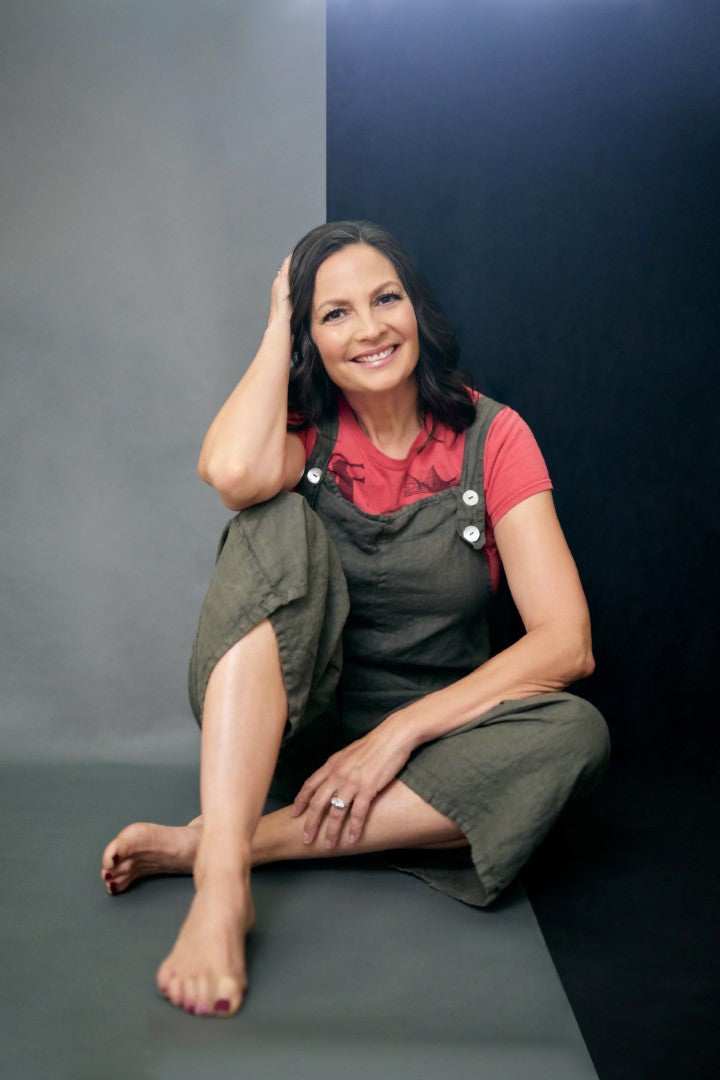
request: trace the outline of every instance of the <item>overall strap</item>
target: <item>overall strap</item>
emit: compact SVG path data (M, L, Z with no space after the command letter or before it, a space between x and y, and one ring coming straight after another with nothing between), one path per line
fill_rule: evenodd
M328 463L336 443L338 430L338 413L335 409L331 415L324 424L323 429L316 429L316 440L306 464L304 473L297 487L297 491L301 493L314 509L320 484L326 471Z
M485 505L483 468L486 437L492 422L504 406L488 397L479 397L476 406L476 419L466 433L461 479L457 492L456 530L463 540L478 550L483 549L485 542Z

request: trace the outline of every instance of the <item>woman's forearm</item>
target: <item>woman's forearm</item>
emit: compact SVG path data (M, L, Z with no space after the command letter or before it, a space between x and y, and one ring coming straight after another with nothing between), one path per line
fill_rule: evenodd
M384 723L394 730L401 740L407 740L412 749L470 723L504 700L525 698L539 693L561 690L570 683L591 674L594 668L591 646L589 626L581 626L569 630L567 626L550 623L536 627L511 646L499 653L473 672L442 690L432 693L390 716Z
M211 424L201 448L198 470L202 479L215 488L227 506L236 509L270 498L283 487L287 441L287 398L291 352L289 285L289 256L283 263L272 285L269 322L258 352L244 375Z
M227 504L237 509L273 495L281 489L284 472L287 426L287 399L291 343L289 326L271 322L267 328L260 347L250 366L211 424L201 448L198 470L203 480L215 488Z

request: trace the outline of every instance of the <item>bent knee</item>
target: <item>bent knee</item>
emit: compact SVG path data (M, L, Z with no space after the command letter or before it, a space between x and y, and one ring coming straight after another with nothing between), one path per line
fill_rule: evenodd
M572 694L564 694L562 734L564 752L573 754L579 774L583 780L590 782L601 775L607 764L610 754L610 743L608 727L604 718L597 708L589 702Z

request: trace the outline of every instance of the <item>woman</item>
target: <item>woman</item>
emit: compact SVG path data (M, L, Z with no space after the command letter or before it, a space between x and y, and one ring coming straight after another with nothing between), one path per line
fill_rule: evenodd
M169 1000L190 1012L227 1016L239 1009L245 989L244 936L254 921L249 869L269 861L392 850L394 862L454 897L484 907L508 884L570 797L597 777L607 757L607 731L596 709L561 689L593 671L588 606L554 511L549 480L536 443L516 413L465 388L458 373L455 339L413 266L386 231L366 221L322 225L303 238L275 276L268 327L256 357L208 430L200 456L199 473L238 514L223 533L214 577L203 607L190 669L191 700L202 729L200 817L186 827L132 824L109 844L103 856L103 877L110 893L122 892L136 877L159 872L194 873L196 894L173 950L158 970L157 986ZM490 659L485 614L502 564L525 628L522 639ZM289 804L261 818L271 781Z

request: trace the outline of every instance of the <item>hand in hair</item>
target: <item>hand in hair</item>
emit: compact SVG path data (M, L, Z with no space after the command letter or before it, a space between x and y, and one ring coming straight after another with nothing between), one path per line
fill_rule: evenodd
M269 327L275 320L284 320L289 323L291 313L289 275L289 269L291 257L289 254L283 261L272 283L270 309L268 323Z

